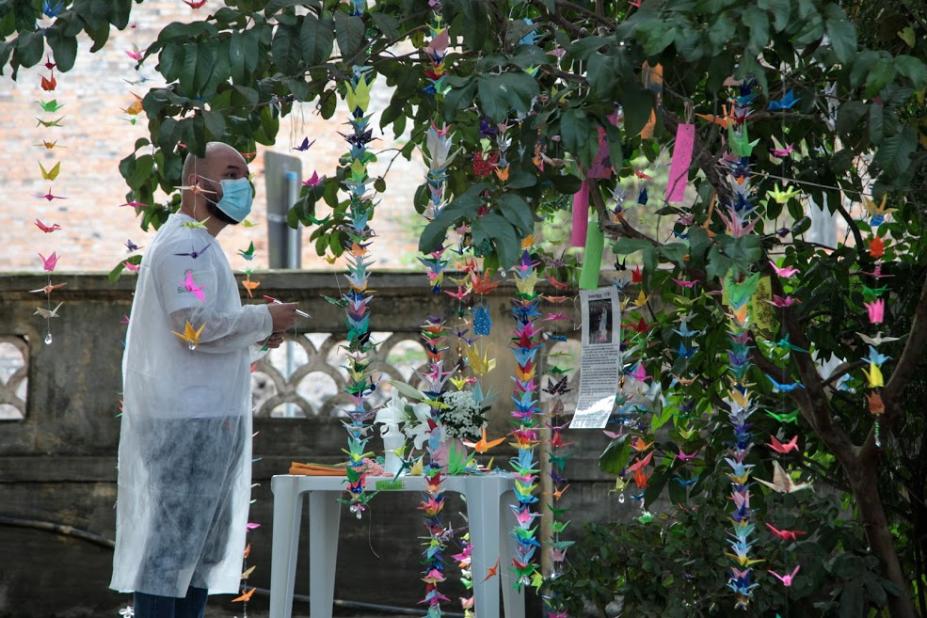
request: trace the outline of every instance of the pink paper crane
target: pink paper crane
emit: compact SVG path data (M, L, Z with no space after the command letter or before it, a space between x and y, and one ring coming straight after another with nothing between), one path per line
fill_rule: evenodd
M795 541L800 536L807 534L805 531L799 530L778 529L773 525L767 522L766 525L773 535L779 539L785 541Z
M789 295L785 296L773 295L773 299L771 301L767 300L766 302L778 308L788 308L796 304L800 304L799 300Z
M877 299L876 301L869 303L865 303L868 314L868 318L871 324L879 324L883 323L884 317L885 302L884 299Z
M770 442L766 445L774 451L780 454L787 454L793 450L798 450L798 434L786 442L781 442L776 436L772 435L770 437Z
M770 260L770 264L776 275L781 278L790 278L799 272L799 268L789 267L781 267L777 266L774 262Z
M187 269L183 283L184 288L186 291L191 293L201 302L205 302L205 295L203 289L193 280L192 271L188 270Z
M47 257L43 256L40 252L38 255L43 263L43 270L47 272L53 272L55 269L59 258L54 251L52 254Z
M771 148L770 153L775 157L780 158L784 158L789 157L794 151L794 147L791 143L782 148Z
M796 565L796 566L791 572L784 575L781 575L772 570L767 571L774 576L786 587L791 587L794 581L795 576L796 576L800 569L800 565Z
M318 185L321 181L321 179L318 174L317 171L313 171L313 173L311 177L303 181L302 180L302 185L308 187L314 187Z
M47 234L61 229L60 225L56 223L49 226L41 221L40 219L35 219L34 225L40 229L43 232Z

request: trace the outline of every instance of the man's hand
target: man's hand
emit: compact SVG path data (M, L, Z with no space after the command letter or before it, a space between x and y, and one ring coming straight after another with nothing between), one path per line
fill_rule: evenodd
M272 317L273 324L272 333L281 333L286 331L294 326L296 319L296 311L297 305L294 303L282 303L278 304L269 304L267 307Z
M283 343L284 339L283 333L277 333L275 332L265 341L264 346L271 349L275 349L279 347Z

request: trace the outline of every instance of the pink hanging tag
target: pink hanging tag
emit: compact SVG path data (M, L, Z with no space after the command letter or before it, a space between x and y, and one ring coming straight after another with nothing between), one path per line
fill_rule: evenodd
M572 212L571 246L576 247L585 247L588 221L589 199L589 185L587 180L583 180L579 190L574 194Z
M669 203L676 203L682 201L688 181L688 170L692 160L693 154L695 131L695 124L681 123L677 127L675 142L665 195L665 200Z

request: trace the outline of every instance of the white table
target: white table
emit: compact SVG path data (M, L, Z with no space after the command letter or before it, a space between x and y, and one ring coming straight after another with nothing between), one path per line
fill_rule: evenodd
M345 481L343 477L320 477L297 475L273 476L271 485L274 501L270 618L291 618L303 501L307 494L309 498L309 522L310 618L330 618L332 614L341 508L338 499L344 495ZM510 505L516 504L513 479L509 474L480 476L447 476L443 485L444 490L463 494L466 500L472 549L471 560L476 615L482 618L499 618L499 587L501 582L506 618L524 618L524 593L514 590L511 562L515 549L515 541L511 531L516 522ZM401 477L404 487L387 491L425 492L425 479L421 476ZM393 477L367 477L366 488L375 491L378 481L388 481ZM499 559L498 575L484 581L489 568ZM419 581L420 575L417 570L409 570L409 580ZM371 508L377 508L374 498Z

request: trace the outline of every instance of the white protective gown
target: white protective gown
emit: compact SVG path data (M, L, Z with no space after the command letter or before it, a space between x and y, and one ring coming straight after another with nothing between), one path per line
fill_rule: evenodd
M237 594L239 589L250 497L252 428L250 366L256 343L271 335L272 319L266 305L241 305L238 287L227 259L216 239L204 230L182 226L194 219L177 212L158 231L144 258L138 277L122 364L124 402L118 458L118 488L116 543L111 589L184 598L190 585L208 589L211 594ZM187 319L196 327L206 323L198 345L193 351L170 331L182 332ZM187 270L206 297L201 301L184 286Z

